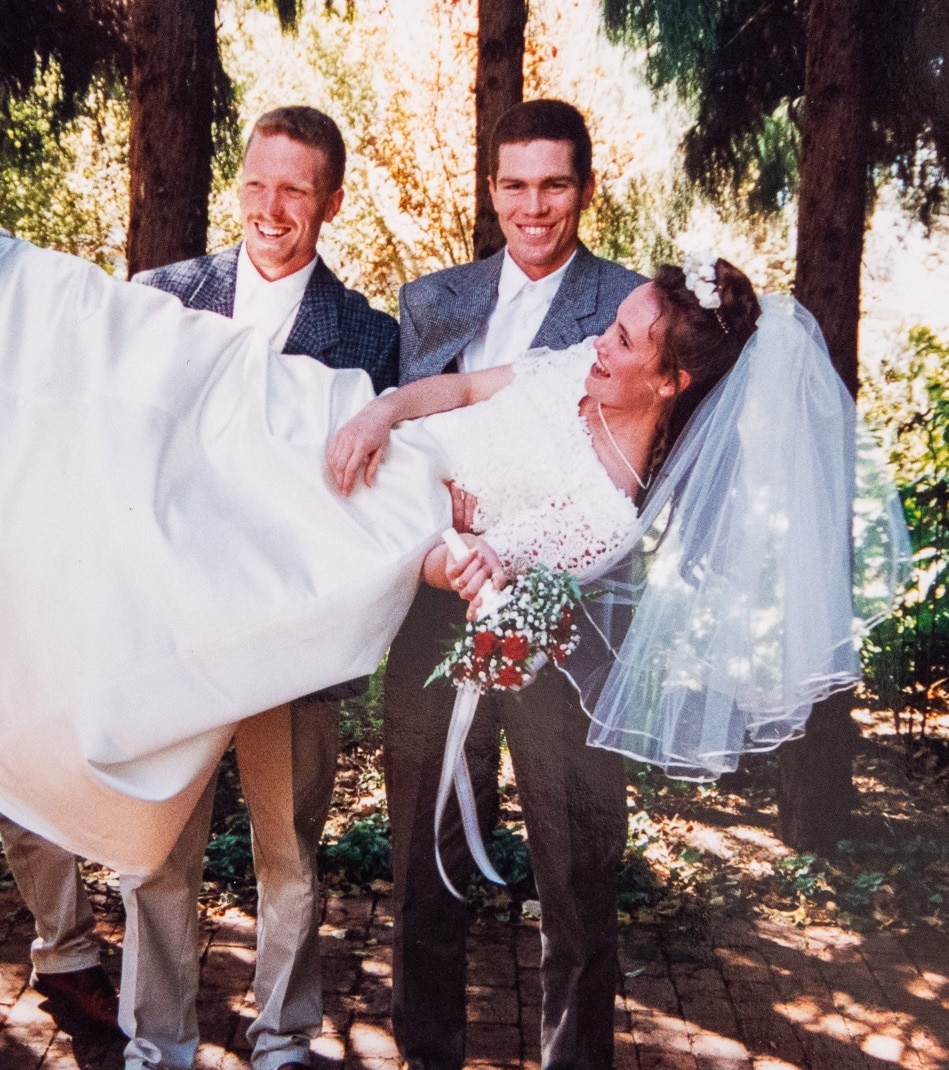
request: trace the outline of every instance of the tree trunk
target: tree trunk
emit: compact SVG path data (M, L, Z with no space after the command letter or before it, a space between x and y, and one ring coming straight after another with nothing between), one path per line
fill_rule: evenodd
M490 256L501 248L504 242L490 198L488 183L490 138L497 121L504 112L523 99L523 64L527 10L526 0L479 0L478 29L478 57L475 94L476 112L476 170L474 248L476 259Z
M862 0L810 0L806 18L807 47L801 153L796 296L816 317L824 333L833 362L851 393L856 393L861 260L868 199L868 122ZM846 832L853 800L852 763L855 730L851 717L852 693L846 692L815 706L804 738L781 749L779 784L779 834L784 841L797 849L829 851Z
M129 274L203 254L206 250L212 151L212 122L215 76L218 65L216 29L216 0L131 0L132 63L130 149L130 218L128 241Z

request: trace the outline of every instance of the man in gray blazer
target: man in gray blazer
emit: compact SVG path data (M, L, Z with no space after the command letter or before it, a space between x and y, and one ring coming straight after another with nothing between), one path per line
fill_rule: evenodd
M616 877L626 837L625 784L620 756L585 746L587 720L563 674L548 671L519 696L483 695L465 747L485 834L496 816L499 734L503 728L512 758L542 910L542 1066L579 1070L607 1070L612 1064L617 925ZM528 347L566 348L610 325L620 301L645 278L591 254L578 240L578 222L594 191L590 139L580 113L562 101L540 100L517 105L500 120L492 142L490 190L507 246L489 259L441 271L403 286L401 293L401 382L449 370L470 370L516 360ZM394 896L393 1029L408 1070L461 1070L465 1055L465 973L466 907L446 892L435 866L433 837L435 797L453 697L451 688L422 685L444 651L450 623L463 621L464 604L450 592L422 589L390 652L385 680L384 765L393 840ZM455 886L464 889L473 868L455 806L442 822L441 857Z
M378 390L394 384L397 372L399 327L391 317L370 307L362 295L346 289L319 258L316 245L322 223L331 221L341 205L345 150L337 125L319 110L291 106L267 113L257 121L245 151L241 185L241 210L245 240L239 248L139 274L136 280L176 294L188 307L213 311L264 330L276 350L313 356L331 366L364 368ZM315 855L330 804L339 744L339 697L359 692L359 686L308 696L242 722L234 735L238 766L252 825L255 870L258 882L257 959L254 987L257 1017L248 1030L254 1070L277 1070L310 1064L309 1039L321 1032L322 1008L318 938L320 904ZM121 878L127 915L119 1019L130 1040L126 1052L126 1068L191 1067L199 1041L195 1004L198 981L197 904L215 790L210 784L163 868L146 878Z

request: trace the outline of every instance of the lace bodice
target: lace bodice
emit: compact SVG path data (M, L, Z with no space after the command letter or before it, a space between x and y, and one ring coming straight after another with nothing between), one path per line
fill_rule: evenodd
M590 579L612 566L640 538L637 512L630 498L613 484L595 453L587 423L578 413L586 375L595 357L590 339L562 352L541 351L515 365L515 381L485 402L427 418L424 425L446 451L451 478L479 500L473 526L476 532L484 534L508 569L521 570L538 562L573 572L579 579Z

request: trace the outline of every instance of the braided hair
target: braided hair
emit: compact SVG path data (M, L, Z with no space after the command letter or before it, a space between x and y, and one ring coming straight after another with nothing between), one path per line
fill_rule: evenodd
M674 376L681 371L688 373L691 382L678 396L668 418L656 436L647 467L650 473L655 472L697 406L737 361L746 343L755 330L761 309L753 287L747 276L728 261L718 258L715 262L715 288L721 301L717 308L703 307L695 293L686 286L686 276L681 267L665 264L660 266L652 281L660 309L661 337L659 347L660 370Z

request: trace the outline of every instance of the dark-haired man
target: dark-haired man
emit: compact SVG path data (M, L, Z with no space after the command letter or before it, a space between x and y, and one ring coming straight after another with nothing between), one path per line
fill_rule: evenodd
M364 368L378 390L395 383L399 332L392 317L371 309L363 296L345 288L320 259L316 248L321 226L334 218L342 203L346 148L334 121L312 107L286 107L267 113L257 121L244 152L240 204L245 241L237 248L143 273L136 280L176 294L187 307L210 310L260 328L279 352L307 354L331 366ZM309 1064L310 1038L321 1032L322 1008L318 938L320 907L315 853L330 804L339 742L339 692L302 698L241 723L234 737L238 766L252 825L255 872L258 880L257 959L254 987L257 1017L248 1030L254 1070L276 1070ZM146 878L122 877L122 889L128 917L121 989L120 1024L132 1038L126 1049L126 1068L191 1067L199 1041L195 1004L198 982L197 904L215 785L210 784L163 868Z
M514 767L541 904L543 1009L541 1047L543 1067L607 1070L612 1064L616 950L616 873L626 837L625 789L620 756L585 746L586 718L563 675L549 671L518 697L483 696L465 748L485 831L496 808L500 730L505 732ZM539 99L516 106L501 118L492 141L490 191L506 242L505 250L488 259L434 273L404 286L400 294L402 383L448 370L473 370L517 360L529 348L565 349L611 324L620 301L645 278L591 254L578 240L579 219L594 193L590 138L581 114L564 102ZM451 593L423 588L391 649L385 681L384 764L393 838L394 872L393 1029L408 1070L461 1070L465 1054L465 962L466 906L447 893L434 864L434 802L453 696L450 689L422 685L442 655L450 621L462 621L465 606ZM455 807L444 820L440 854L455 887L464 888L473 868Z

